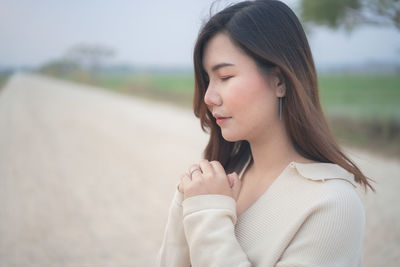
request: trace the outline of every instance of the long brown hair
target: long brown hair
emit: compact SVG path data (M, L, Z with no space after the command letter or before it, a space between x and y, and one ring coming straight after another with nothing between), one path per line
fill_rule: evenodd
M253 59L261 70L279 69L286 85L286 94L283 100L283 116L286 129L296 150L303 156L312 160L328 163L335 163L354 174L355 181L363 185L366 191L368 186L374 192L376 191L367 180L372 180L364 175L356 165L341 151L332 134L321 107L319 99L316 69L308 42L302 26L294 12L285 4L276 0L257 0L255 1L245 1L229 6L211 17L208 21L200 30L194 49L195 90L193 106L195 115L200 119L202 129L210 134L209 142L204 151L203 155L205 159L219 161L228 172L240 170L251 155L250 144L245 140L230 142L225 140L222 136L220 128L204 102L204 98L208 85L207 75L202 63L204 48L208 41L218 33L225 32L233 42Z

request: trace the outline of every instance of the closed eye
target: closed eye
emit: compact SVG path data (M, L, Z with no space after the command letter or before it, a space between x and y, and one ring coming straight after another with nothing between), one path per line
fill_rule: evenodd
M219 78L224 81L225 81L233 77L234 76L227 76Z

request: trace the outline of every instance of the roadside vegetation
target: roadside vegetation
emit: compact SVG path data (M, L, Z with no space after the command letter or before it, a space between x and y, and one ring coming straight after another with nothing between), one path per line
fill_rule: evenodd
M400 158L400 74L353 74L349 73L343 74L324 73L319 76L320 97L323 108L334 132L340 143L358 148L371 150L375 153L379 153L390 157L394 156ZM108 90L128 95L132 95L170 103L190 110L192 106L194 81L192 72L159 72L100 72L95 75L83 72L78 72L55 76L73 81L85 83L98 86Z
M12 71L0 71L0 92L8 80L9 76L10 78L11 72Z

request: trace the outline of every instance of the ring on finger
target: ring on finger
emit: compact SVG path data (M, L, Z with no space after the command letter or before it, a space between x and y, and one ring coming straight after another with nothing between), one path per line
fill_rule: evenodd
M201 170L200 168L196 168L190 171L190 178L194 172L198 170L198 171L202 171Z

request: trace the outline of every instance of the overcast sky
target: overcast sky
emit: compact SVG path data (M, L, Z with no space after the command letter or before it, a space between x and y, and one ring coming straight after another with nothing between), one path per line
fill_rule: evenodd
M63 1L51 0L0 0L0 67L8 66L17 67L24 65L35 66L42 64L52 59L60 58L72 46L80 43L91 44L102 44L113 48L116 52L113 61L143 65L170 66L192 66L192 52L195 39L203 19L207 17L210 4L214 0L113 0L86 0L82 1L74 0ZM319 66L360 63L371 61L400 63L400 32L390 28L361 27L348 36L345 32L319 28L313 32L309 39L315 61ZM283 1L293 8L297 0ZM223 7L225 3L238 1L222 1L219 6Z

